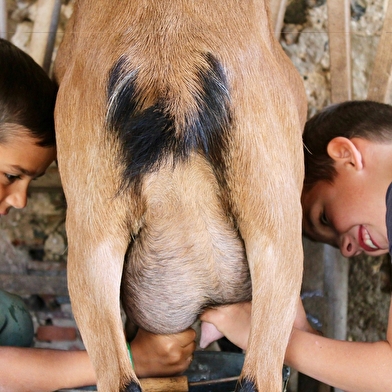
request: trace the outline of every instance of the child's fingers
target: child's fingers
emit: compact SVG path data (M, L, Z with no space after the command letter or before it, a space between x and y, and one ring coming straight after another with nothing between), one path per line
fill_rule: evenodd
M188 350L192 350L193 347L193 351L196 346L195 340L196 338L196 333L192 328L188 328L188 329L180 333L171 336L176 339L178 345L182 348L188 348Z

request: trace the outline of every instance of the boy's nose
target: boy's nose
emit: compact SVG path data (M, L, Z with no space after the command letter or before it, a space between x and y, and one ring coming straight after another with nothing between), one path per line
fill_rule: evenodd
M6 200L9 205L17 209L20 209L25 207L27 203L27 187L21 186L20 187L9 195Z
M351 257L357 254L358 254L358 247L352 237L348 235L346 235L341 238L340 249L340 251L344 257Z

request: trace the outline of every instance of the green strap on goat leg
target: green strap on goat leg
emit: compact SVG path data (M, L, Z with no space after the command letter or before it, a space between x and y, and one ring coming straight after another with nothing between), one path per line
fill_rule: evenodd
M134 370L134 365L132 353L131 348L129 342L127 342L127 347L130 360L131 363Z

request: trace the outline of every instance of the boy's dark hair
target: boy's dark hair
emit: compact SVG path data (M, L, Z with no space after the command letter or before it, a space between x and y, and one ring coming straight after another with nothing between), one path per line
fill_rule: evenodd
M328 144L333 138L341 136L350 139L357 137L380 143L387 142L392 142L392 106L386 104L370 101L348 101L329 106L307 121L303 135L305 162L305 175L304 186L305 190L310 190L318 181L323 180L332 183L336 174L336 170L334 167L334 161L328 156L327 149Z
M54 82L52 82L43 69L28 55L11 43L0 38L0 142L4 142L7 135L4 129L8 126L22 126L27 128L29 136L37 140L37 145L47 147L55 145L54 117L54 110L57 88Z

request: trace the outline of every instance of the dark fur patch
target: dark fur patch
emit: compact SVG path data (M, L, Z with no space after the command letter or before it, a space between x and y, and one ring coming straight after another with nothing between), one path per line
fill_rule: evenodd
M108 98L107 129L116 133L122 146L121 163L125 166L123 181L123 186L128 186L139 182L144 174L158 169L160 165L169 154L173 155L175 163L178 159L187 159L191 151L199 151L210 161L216 172L219 181L223 182L224 161L224 154L230 121L230 109L229 94L225 74L218 60L208 52L204 56L207 64L205 68L199 69L196 76L200 86L201 94L194 96L198 109L198 113L187 113L185 129L175 132L175 120L168 109L165 95L160 96L153 105L143 110L138 109L142 106L138 99L136 89L137 71L128 70L125 56L120 58L110 71L108 86ZM139 86L144 84L138 81Z
M127 386L126 387L122 392L141 392L141 389L139 385L133 382Z

